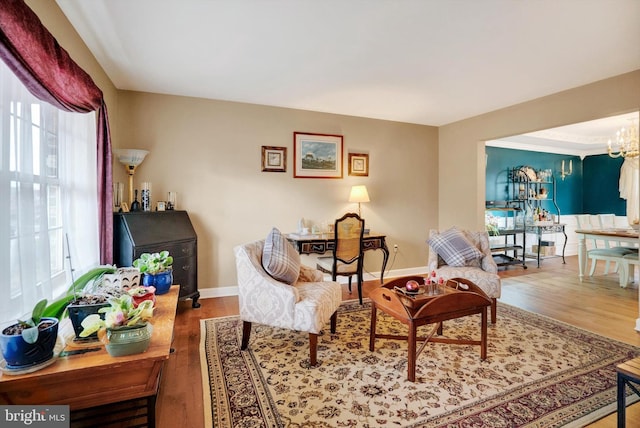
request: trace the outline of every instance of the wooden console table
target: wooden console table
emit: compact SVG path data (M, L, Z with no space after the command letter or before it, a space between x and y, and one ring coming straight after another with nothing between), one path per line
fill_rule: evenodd
M18 375L3 373L0 377L0 404L31 405L69 405L73 415L73 411L96 407L102 405L138 399L147 399L148 426L155 426L155 399L158 389L162 367L170 355L177 304L180 285L173 285L168 293L157 296L156 307L152 321L153 331L149 348L143 353L119 357L111 357L100 342L96 342L95 347L80 347L70 344L65 347L66 351L101 348L98 350L56 358L54 364L33 373Z
M300 254L322 254L333 250L335 244L334 239L334 233L329 234L312 234L306 235L292 234L288 234L287 238L294 246ZM380 278L382 284L385 271L389 256L389 250L386 243L386 235L375 233L371 233L363 235L363 243L364 251L380 249L383 253L383 260Z

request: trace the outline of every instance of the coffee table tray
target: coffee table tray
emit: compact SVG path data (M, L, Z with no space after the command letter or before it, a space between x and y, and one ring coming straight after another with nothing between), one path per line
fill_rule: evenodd
M427 302L439 296L446 294L450 291L443 286L433 284L433 291L427 290L427 286L420 286L419 291L417 292L409 292L403 287L394 287L394 291L403 305L409 308L414 309L420 308L422 306Z

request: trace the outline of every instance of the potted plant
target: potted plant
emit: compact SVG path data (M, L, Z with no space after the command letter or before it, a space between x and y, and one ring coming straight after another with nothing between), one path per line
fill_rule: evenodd
M19 369L37 365L52 359L57 338L59 322L58 318L44 316L46 310L51 308L47 306L47 300L43 299L36 304L31 313L31 317L25 320L18 320L18 322L7 327L0 332L0 346L3 356L8 368L13 369Z
M127 293L132 296L134 305L136 307L142 302L147 300L151 300L155 305L155 287L151 286L147 287L143 286L136 286L128 289Z
M142 286L154 286L156 290L155 294L160 295L168 292L173 282L172 268L173 258L168 251L162 251L158 253L144 253L137 259L133 262L133 266L139 269L142 274Z
M107 352L112 356L121 356L144 352L150 344L152 328L148 321L153 317L153 301L145 300L136 307L130 294L124 294L116 298L109 298L109 306L99 309L99 313L105 315L103 320L99 314L93 314L86 317L82 322L83 331L80 333L80 337L86 337L97 332L98 338L105 344Z
M119 287L109 286L103 286L102 280L106 274L112 274L117 270L111 266L100 266L95 268L91 269L72 283L62 300L66 302L66 313L70 318L77 340L82 329L81 323L84 318L90 314L97 314L99 309L108 305L108 297L116 297L123 293ZM96 335L92 335L89 339L96 339ZM64 312L57 317L64 316Z

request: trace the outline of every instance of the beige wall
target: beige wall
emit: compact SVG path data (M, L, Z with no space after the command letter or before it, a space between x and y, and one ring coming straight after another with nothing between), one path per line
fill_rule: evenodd
M53 0L26 0L29 5L73 58L89 73L105 95L111 120L110 124L115 148L148 148L151 152L136 174L136 185L143 181L152 181L154 202L164 197L169 189L178 192L178 207L189 211L195 225L199 241L199 286L203 288L235 285L235 269L232 248L239 243L263 237L272 225L287 231L294 230L301 216L316 222L329 221L356 206L346 202L351 184L367 184L372 201L363 205L363 215L371 228L388 234L390 247L396 242L400 248L393 270L426 265L427 252L425 242L429 228L455 225L475 229L484 228L484 141L637 110L640 103L640 70L627 74L437 128L328 114L209 100L117 91ZM370 176L362 178L345 176L342 180L296 179L292 177L292 135L294 131L341 134L345 139L345 158L348 151L370 153ZM261 145L288 147L287 173L264 173L260 171ZM380 255L367 253L366 267L370 271L379 271ZM124 168L115 162L114 180L125 182Z
M138 189L143 181L152 182L152 202L165 199L168 190L178 192L178 209L188 210L198 236L199 288L236 286L236 276L233 247L242 243L263 238L274 225L284 232L294 232L301 217L317 223L331 221L348 211L357 210L357 205L346 202L353 184L366 184L372 201L362 205L362 213L369 228L388 234L388 245L399 244L399 251L393 269L426 266L428 229L437 226L437 129L432 127L248 104L134 92L121 92L118 121L122 138L116 143L120 147L149 149L150 153L135 174L135 185ZM293 131L344 135L344 179L311 179L293 178ZM287 147L287 173L261 172L261 149L262 145ZM347 176L346 158L349 151L370 154L370 175L366 177ZM367 252L365 259L366 269L372 272L380 271L381 255L377 252ZM116 165L117 180L124 181L124 167Z
M455 225L476 229L484 228L485 163L484 141L514 135L635 111L640 108L640 69L636 71L587 85L447 125L439 128L439 227L443 228ZM461 172L470 171L470 176Z

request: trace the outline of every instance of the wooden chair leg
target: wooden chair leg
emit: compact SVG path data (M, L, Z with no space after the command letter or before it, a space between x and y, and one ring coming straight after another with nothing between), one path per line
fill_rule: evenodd
M331 333L334 334L336 333L337 317L337 311L333 313L330 319L330 323Z
M348 276L348 289L350 295L352 292L352 276Z
M243 321L243 330L241 346L241 350L246 350L248 346L251 330L251 326L252 326L251 322L245 321Z
M310 358L310 367L313 367L317 365L317 341L318 335L313 333L309 333Z
M497 298L493 298L492 300L491 307L491 323L494 324L496 323L497 319Z

